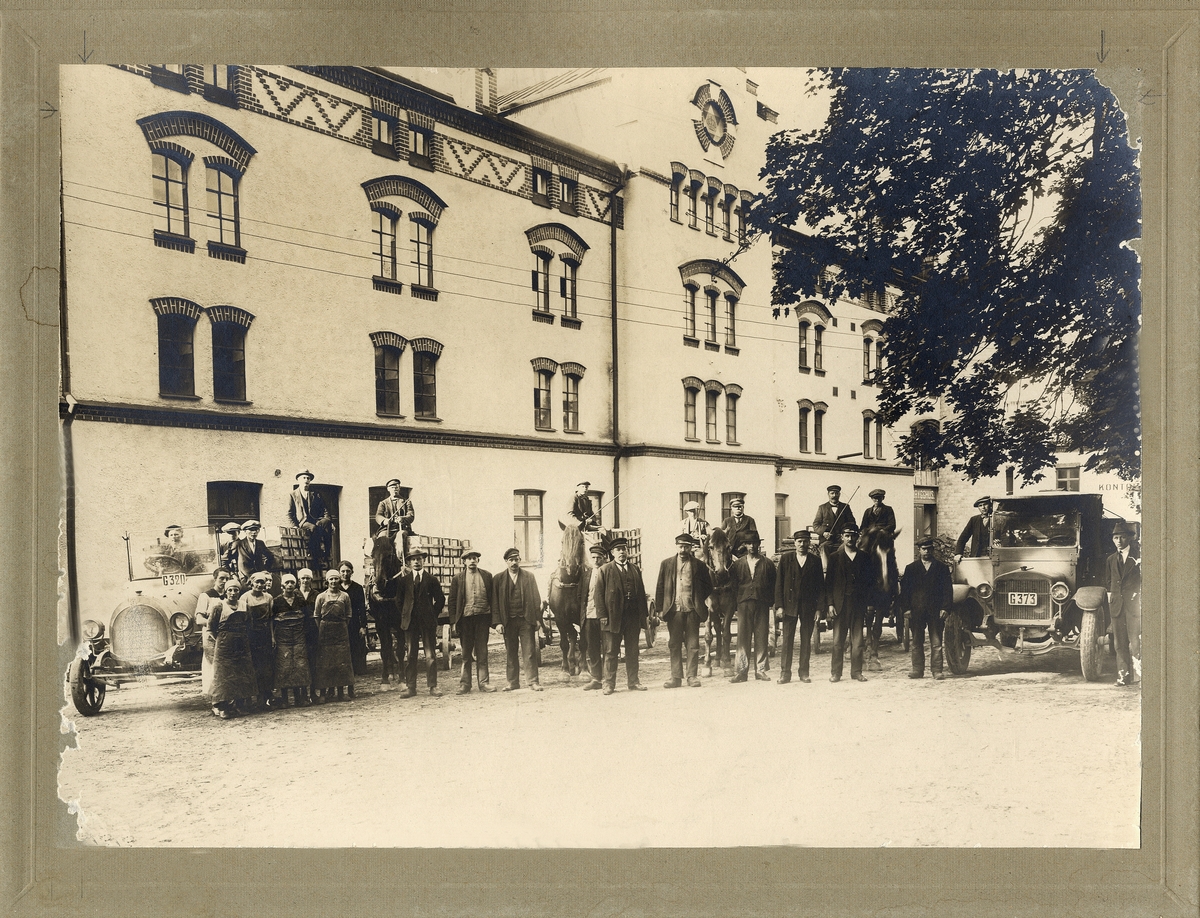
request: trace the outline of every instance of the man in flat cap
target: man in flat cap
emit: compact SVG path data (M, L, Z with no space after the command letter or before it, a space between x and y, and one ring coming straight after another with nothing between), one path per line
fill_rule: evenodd
M747 550L744 555L735 561L730 570L731 583L737 599L737 616L738 632L735 674L730 681L736 683L747 682L752 668L756 679L767 681L769 666L768 640L770 628L770 612L776 593L776 570L773 562L761 554L761 538L756 530L748 530L742 538Z
M730 503L730 516L725 518L722 523L722 528L728 537L729 548L736 556L747 541L746 536L750 531L757 532L757 526L755 520L744 513L744 500L740 497L734 497Z
M833 641L831 665L831 682L837 682L841 679L847 638L849 638L851 651L851 677L858 681L867 681L863 673L863 634L866 609L875 581L875 559L869 552L857 550L856 543L859 533L857 527L851 525L841 529L842 544L829 560L826 582L826 601L829 619L833 622Z
M580 585L581 595L586 597L586 605L581 624L579 645L581 659L590 681L584 686L584 690L594 690L601 689L603 684L603 634L596 605L596 596L595 585L599 582L596 573L609 559L607 544L602 539L588 547L592 565L585 568L581 574Z
M625 668L628 688L632 691L646 690L639 680L640 633L647 620L648 605L641 572L628 558L628 542L623 536L611 540L609 547L613 560L603 565L594 576L597 609L604 641L604 695L614 693L619 650L624 641Z
M584 531L595 531L599 526L590 496L587 493L590 487L590 482L585 480L578 483L572 498L571 505L564 518L564 525L571 524Z
M462 666L458 694L465 694L471 691L473 670L477 673L477 684L480 692L495 692L489 681L488 652L489 631L492 625L492 607L493 577L491 573L479 567L480 551L466 548L461 556L465 568L453 577L450 585L448 605L451 627L460 638L462 650Z
M906 567L901 582L900 605L909 617L912 643L911 648L912 667L908 678L923 678L925 667L924 638L927 629L929 634L931 666L935 679L944 679L942 637L945 617L953 602L953 589L950 569L934 557L934 540L927 536L917 543L919 558Z
M522 568L520 550L514 547L507 550L503 557L508 570L493 577L492 621L502 627L506 648L506 691L520 689L520 676L523 670L528 689L541 692L537 658L537 631L540 626L541 606L540 591L534 575Z
M424 643L427 666L427 683L430 696L441 696L437 683L436 633L438 618L445 603L445 596L436 575L423 569L426 552L416 547L407 556L409 569L402 574L399 580L397 602L401 609L401 628L405 632L406 644L405 675L406 689L402 697L413 697L416 693L418 644Z
M411 534L415 513L411 500L401 496L401 481L397 478L392 478L386 484L389 495L378 504L375 519L377 524L396 545L398 557L405 557L408 547L408 538Z
M992 512L992 499L988 495L975 500L974 505L980 512L969 520L957 541L954 556L956 562L961 561L963 557L987 557L990 552L990 523ZM967 554L966 547L969 541L972 546Z
M777 610L783 617L782 640L779 663L781 672L778 681L784 685L792 679L791 667L795 635L798 627L800 632L800 650L797 671L798 681L810 683L810 664L812 635L817 616L823 614L825 602L825 576L820 560L812 550L811 532L807 529L801 529L793 533L794 550L783 554L778 565L774 603Z
M699 687L701 683L698 677L699 623L709 615L705 603L711 591L711 580L707 567L693 556L696 539L686 533L676 535L677 554L661 562L656 591L656 608L662 611L662 616L667 622L669 634L668 644L672 676L664 684L664 688L676 688L682 685L685 674L683 648L686 643L686 676L688 687Z
M861 528L864 533L873 530L878 534L871 540L873 544L886 544L887 588L877 590L868 606L866 627L869 655L869 667L875 671L883 670L878 657L879 643L882 635L883 623L899 591L899 573L895 552L894 542L897 532L896 518L893 509L882 503L887 493L882 489L876 488L868 493L873 504L862 513ZM898 642L903 640L903 618L897 615L896 626Z
M842 533L848 528L858 529L855 517L851 508L840 500L841 489L840 485L834 484L827 487L828 502L819 504L812 528L819 548L827 558L839 549Z
M271 571L275 564L274 556L258 537L262 525L256 520L248 520L240 526L238 539L227 546L225 555L222 559L222 565L241 581L246 582L253 573Z
M307 469L296 474L296 485L289 496L287 516L292 526L300 529L307 542L307 548L311 565L316 571L329 567L332 539L332 519L321 496L309 488L315 476Z
M1132 549L1133 540L1136 534L1135 527L1122 519L1115 525L1113 538L1118 550L1109 556L1106 561L1107 587L1109 594L1109 608L1118 666L1118 676L1115 684L1119 686L1131 685L1140 680L1140 633L1141 629L1140 598L1142 579L1141 566Z

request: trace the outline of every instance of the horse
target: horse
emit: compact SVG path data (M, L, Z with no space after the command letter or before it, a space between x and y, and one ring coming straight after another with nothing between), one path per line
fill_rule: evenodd
M579 638L582 626L586 600L580 585L585 569L585 544L580 528L576 526L566 526L563 530L562 544L558 566L550 580L547 602L559 632L563 671L571 677L580 672L580 657Z
M894 544L899 531L894 533L880 526L869 526L860 533L857 544L859 551L868 553L874 561L875 579L869 591L865 624L869 655L868 666L872 671L881 671L882 667L879 661L878 651L884 620L890 612L900 616L897 620L898 640L903 638L903 624L902 611L894 609L899 598L899 570L895 559Z
M717 663L729 677L733 675L733 666L730 652L732 624L737 604L730 572L732 564L732 551L726 532L720 528L713 528L697 556L708 568L712 584L712 591L707 601L708 615L705 621L705 635L704 676L711 677L715 642Z
M375 621L382 666L382 681L385 685L391 676L398 684L403 677L402 662L404 651L404 638L400 627L401 615L397 605L397 582L403 567L396 553L396 547L385 529L381 529L373 542L371 555L372 563L371 580L367 587L368 609ZM395 650L392 644L395 637Z

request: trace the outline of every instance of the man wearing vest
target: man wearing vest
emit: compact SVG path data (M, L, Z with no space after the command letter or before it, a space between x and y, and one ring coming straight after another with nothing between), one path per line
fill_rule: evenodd
M825 602L825 579L820 560L811 550L811 533L806 528L793 533L795 549L782 555L778 567L775 591L775 607L783 615L783 630L779 664L781 671L778 682L785 685L792 679L791 666L795 636L798 626L800 631L800 650L797 675L800 682L811 682L809 672L812 636L816 619Z
M478 690L485 693L496 691L489 683L488 648L489 631L492 625L492 606L491 601L494 585L492 573L478 567L480 552L469 548L461 555L466 569L452 577L448 602L451 627L460 638L462 650L462 668L457 695L471 692L473 669L477 672Z
M401 481L394 477L386 483L389 496L381 501L377 508L375 519L378 526L386 531L399 548L398 557L405 557L408 546L408 538L412 531L412 524L415 518L415 512L411 500L400 497Z
M445 603L445 595L434 573L422 570L426 553L418 548L408 554L409 569L401 576L398 589L401 612L401 626L405 633L406 653L405 667L406 687L403 697L413 697L416 693L417 657L419 643L424 643L427 665L427 682L430 696L442 695L437 685L436 631L438 618Z
M318 571L329 567L332 541L332 519L320 495L309 488L314 478L312 471L303 470L294 477L298 483L289 496L287 516L292 526L300 529L306 540L310 566Z
M842 533L848 528L858 529L854 514L849 505L840 502L841 486L835 484L827 487L828 502L819 505L813 524L813 530L818 542L818 547L828 558L839 549Z
M506 691L520 689L520 671L524 671L527 686L533 691L541 691L536 656L537 631L541 613L541 600L539 588L532 574L521 568L521 555L516 547L507 550L503 557L508 570L493 578L492 622L502 626L506 649Z
M705 603L711 590L711 581L707 567L694 557L693 550L698 541L686 532L676 536L677 554L661 562L656 591L656 607L661 610L669 631L668 645L671 665L671 678L664 683L665 688L681 687L685 674L682 648L687 644L686 676L688 687L700 687L701 683L698 677L699 624L708 614Z
M611 695L615 690L617 660L621 645L624 640L625 664L628 688L632 691L645 691L639 680L639 651L640 633L647 620L647 599L640 570L627 558L627 539L619 537L610 542L610 550L613 560L599 569L595 576L596 604L604 640L604 695Z
M947 566L933 557L934 540L928 537L918 541L919 559L907 565L902 578L900 599L901 607L909 616L912 643L911 650L912 668L908 678L923 678L925 667L924 641L925 631L929 631L931 666L935 679L944 679L942 637L944 618L953 601L952 574Z
M731 582L737 598L737 618L738 632L735 674L729 681L736 683L746 682L752 667L757 680L769 680L768 639L771 607L775 596L776 570L772 561L760 553L761 539L756 529L743 534L743 542L747 547L747 552L733 564L730 571Z

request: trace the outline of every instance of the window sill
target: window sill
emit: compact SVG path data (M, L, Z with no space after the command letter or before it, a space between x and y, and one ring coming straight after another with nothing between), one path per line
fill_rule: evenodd
M435 171L434 165L428 156L412 153L410 153L408 160L410 166L427 171Z
M253 404L251 401L243 399L220 398L214 396L213 401L220 404L236 405L241 406L249 406Z
M546 208L553 208L548 195L533 193L531 197L532 203L538 206Z
M706 350L715 352L719 352L720 346L716 342L706 341L704 342L704 346Z
M706 445L717 446L721 445L721 441L714 439L706 439L705 441Z
M244 264L246 259L246 250L239 247L226 244L210 240L207 244L208 253L210 257L233 262Z
M563 203L559 205L559 213L570 216L577 216L578 212L576 206L573 204Z
M551 433L555 432L555 429L551 427L541 427L535 426L535 431L541 433Z
M151 67L151 81L153 85L164 87L183 94L190 94L190 87L184 74Z
M826 375L826 371L822 369L815 369L814 371L815 375L823 377Z
M184 394L166 393L160 392L158 397L165 399L188 401L201 401L201 397L193 394Z
M742 444L738 441L727 441L726 444L727 446L736 447L740 447Z
M683 336L683 341L685 345L690 347L697 348L699 347L699 339L689 336Z
M811 372L811 367L807 366L798 366L798 372L807 374Z
M532 316L535 321L546 324L553 325L555 321L555 317L553 313L544 312L534 309L532 312Z
M736 356L740 355L740 350L738 347L726 344L724 348L724 352L731 355Z
M676 217L670 217L670 222L674 223L678 225L682 225L682 221Z
M194 253L195 245L195 239L156 229L154 233L154 242L156 246L187 253Z
M203 95L206 100L229 107L236 109L238 107L236 94L233 90L225 89L209 84L205 84L203 91Z
M706 234L715 238L717 235L716 231L712 229L706 229Z
M686 442L698 443L702 442L698 438L694 437L685 437Z
M437 423L442 423L443 419L433 416L427 416L415 415L413 419L417 421Z
M403 420L405 416L401 414L388 414L377 412L376 416L383 419L399 420Z
M581 430L575 429L568 429L564 428L563 433L573 435L584 436L585 432Z
M726 242L734 242L733 237L729 233L725 233L722 238Z
M439 292L434 288L416 284L410 284L410 294L414 297L431 301L437 301Z
M690 229L697 231L699 231L699 229L698 225L689 223L688 225Z
M801 448L797 451L799 452L806 455L810 453L810 450L803 448Z
M577 318L564 315L561 318L561 324L564 328L581 329L582 321Z
M374 290L396 294L402 294L403 284L397 281L379 276L373 276L372 281Z
M400 158L393 144L378 140L372 140L372 152L376 155L393 160L398 161Z

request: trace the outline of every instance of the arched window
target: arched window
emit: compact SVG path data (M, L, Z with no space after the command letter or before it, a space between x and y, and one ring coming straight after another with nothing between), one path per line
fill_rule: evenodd
M416 270L414 286L434 290L433 261L433 237L434 225L424 216L413 214L410 216L411 226L411 241L413 248L412 262ZM418 293L414 288L413 293Z
M711 443L718 442L717 438L718 424L718 392L714 390L706 390L705 396L706 410L706 440Z
M866 385L872 382L871 358L872 344L872 339L866 336L863 340L863 380Z
M195 326L203 310L194 302L174 297L150 300L157 315L158 327L159 391L161 396L174 397L195 397L194 362L194 334Z
M578 273L589 246L580 236L567 226L557 223L544 223L525 231L534 259L531 284L534 295L533 319L539 322L552 325L556 319L552 310L551 277L557 273L558 298L561 303L561 321L564 328L580 329L582 324L578 316ZM556 259L561 266L560 270L553 267Z
M189 169L192 159L191 154L173 144L152 151L153 200L156 206L156 232L186 238L190 236L187 182Z
M802 370L810 370L809 357L809 337L810 323L803 321L799 323L799 352L798 367Z
M875 459L882 460L885 458L883 452L883 421L877 417L875 421L875 442L876 446Z
M705 386L702 381L694 377L688 377L683 380L684 394L685 439L693 441L698 440L697 429L697 402L699 391Z
M710 288L706 290L706 342L715 345L717 342L717 309L718 291L714 288Z
M216 306L207 310L212 324L212 344L214 401L246 402L246 376L245 337L254 316L245 311L231 306Z
M378 261L378 270L375 276L375 289L385 290L389 292L400 293L402 289L397 276L397 229L398 213L390 208L376 205L372 207L373 215L373 235L377 239L374 254Z
M696 302L701 285L698 277L705 277L708 282L703 284L704 299L705 350L720 351L719 322L723 315L725 322L725 346L728 353L737 354L736 329L737 305L745 286L741 278L721 262L708 259L697 259L685 263L679 268L684 289L685 344L698 348L698 318L696 314ZM725 301L723 308L720 301L723 297Z
M800 452L809 452L809 425L814 406L812 402L806 399L802 399L798 401L798 448Z
M869 411L863 411L862 428L862 456L867 459L871 459L872 431L874 416L873 412Z
M534 396L535 420L535 428L543 430L552 430L551 409L551 382L554 374L547 370L537 370L536 375L536 382Z
M696 326L697 320L696 311L697 287L693 284L687 284L684 288L684 334L686 338L696 339Z
M828 407L821 402L814 406L813 415L813 451L818 454L824 453L823 432L824 418Z
M560 282L560 292L562 300L562 313L564 318L577 319L577 277L578 263L575 259L564 256L559 256L562 264L562 274Z
M740 386L731 384L726 386L725 395L726 423L726 444L731 445L738 445L737 426L737 407L742 391Z
M532 288L535 297L534 310L545 315L550 315L550 266L552 258L552 252L538 248L533 251L535 261L532 276Z
M817 371L823 371L823 327L818 325L813 328L814 333L813 356L813 368Z
M828 309L818 301L811 300L798 304L794 309L798 324L798 370L804 374L814 370L819 374L823 372L822 359L822 337L824 329L823 323L832 322L832 317Z
M424 419L437 419L436 390L436 366L443 348L441 344L429 338L421 338L410 341L413 353L414 393L414 417Z
M241 249L239 188L242 172L234 161L224 157L205 157L207 182L208 214L215 237L209 240L210 254L223 254L212 250L214 241L228 250L223 253L227 260L236 260L244 263L245 252Z
M689 228L698 229L697 221L698 217L697 210L699 191L700 186L698 182L693 182L689 184L687 191L687 221Z
M376 415L391 417L401 417L400 404L400 372L399 367L400 357L407 343L403 337L392 332L376 332L370 336L374 349L376 404Z
M375 289L398 294L403 291L398 266L403 259L413 266L409 291L413 297L436 301L438 297L434 275L434 237L436 228L446 205L434 192L419 182L400 175L387 175L363 182L362 186L374 215L373 222L379 271L372 280ZM410 248L404 259L400 257L399 246L405 238L399 235L398 222L407 213L410 223L407 239ZM408 211L409 204L415 204L420 210Z
M728 348L735 348L737 344L736 337L736 324L737 298L731 294L726 294L726 335L725 346Z

